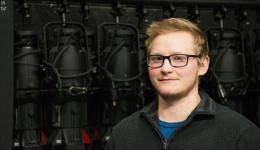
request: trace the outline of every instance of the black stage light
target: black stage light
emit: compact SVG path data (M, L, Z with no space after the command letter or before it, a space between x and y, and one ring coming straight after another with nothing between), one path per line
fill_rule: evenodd
M92 67L93 55L93 42L88 45L88 41L91 40L93 33L87 31L89 30L79 23L67 21L66 15L72 11L69 8L69 4L67 0L57 0L57 11L61 17L61 22L48 22L44 27L44 39L45 61L45 65L52 70L49 74L51 81L46 88L49 89L49 96L47 93L48 102L50 107L45 107L52 110L45 110L53 115L50 121L50 132L49 143L54 149L71 150L82 150L91 143L86 128L88 128L89 113L89 98L88 94L92 85L93 78L92 73L96 71ZM86 23L89 11L87 1L81 1L84 6L82 7L83 21Z
M39 150L44 148L42 146L46 144L41 138L45 137L44 133L41 129L42 127L43 117L41 116L42 112L40 93L42 86L40 76L42 59L41 52L39 48L37 35L34 31L28 30L24 30L20 31L17 31L15 35L15 55L14 60L15 82L15 127L14 148L27 149L35 149Z
M143 101L139 93L141 85L142 66L140 56L139 32L135 26L129 24L125 24L120 22L119 17L123 15L122 6L118 2L112 6L114 6L112 15L113 14L115 18L115 23L102 23L98 28L98 69L102 72L104 77L103 88L107 88L110 93L111 97L107 97L103 107L103 115L102 124L107 126L106 132L103 137L105 143L109 137L111 131L111 127L124 118L142 107L143 107Z
M217 29L212 29L208 31L209 46L210 50L211 61L210 68L212 72L214 78L216 79L220 98L224 98L228 97L245 95L247 87L247 75L245 67L245 61L244 48L243 39L241 34L238 30L232 29L221 29L215 28Z
M83 136L86 135L85 125L87 124L87 103L87 96L86 96L90 83L91 85L90 74L92 71L90 60L90 52L88 48L87 37L87 32L83 25L73 22L68 22L66 19L66 14L70 12L68 6L68 1L64 0L57 0L57 10L61 17L61 22L48 22L44 27L44 37L45 65L52 70L49 75L53 83L45 85L50 85L50 87L44 87L51 93L47 96L49 108L47 106L45 112L53 114L50 121L50 127L51 129L49 139L49 144L53 149L74 150L74 149L81 150L85 149L85 144L88 144Z
M87 77L91 71L89 62L89 58L87 50L85 49L86 33L82 28L77 28L71 24L68 23L66 27L62 26L58 27L55 25L60 25L54 23L55 29L54 27L53 37L55 42L49 42L49 40L46 40L46 56L47 60L46 64L53 68L53 72L55 76L56 80L57 88L56 96L49 98L51 99L50 104L52 107L52 120L51 125L53 129L49 139L50 144L58 149L61 147L68 150L73 149L84 149L84 143L82 134L83 128L83 120L87 120L84 118L87 114L82 113L87 111L83 109L85 104L86 99L85 95L88 89L90 82ZM50 37L45 38L50 40ZM49 33L47 30L45 33ZM50 36L52 34L46 34ZM45 28L46 30L49 28Z
M111 83L111 91L113 99L113 105L117 105L116 104L120 98L118 96L120 95L124 97L127 96L118 92L123 92L127 91L136 93L138 88L139 78L142 74L142 70L140 60L140 52L139 47L138 34L137 29L130 25L122 24L111 24L102 24L99 28L99 41L103 43L99 43L99 67L104 71L106 76L109 78L109 82ZM129 109L126 115L127 115L135 110L130 110ZM116 122L121 119L116 119Z

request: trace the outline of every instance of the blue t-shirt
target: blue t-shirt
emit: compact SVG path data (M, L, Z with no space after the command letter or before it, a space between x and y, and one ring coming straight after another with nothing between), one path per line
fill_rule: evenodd
M173 134L176 130L177 128L181 126L183 122L167 122L159 120L159 124L160 130L162 134L163 135L165 140L169 140L168 139L172 133Z

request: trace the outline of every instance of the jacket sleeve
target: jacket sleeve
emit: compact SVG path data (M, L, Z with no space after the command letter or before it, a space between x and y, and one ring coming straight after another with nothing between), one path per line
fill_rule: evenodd
M237 150L260 150L260 131L257 127L253 126L249 128L248 128L241 133L243 134L241 134L238 142L238 146Z

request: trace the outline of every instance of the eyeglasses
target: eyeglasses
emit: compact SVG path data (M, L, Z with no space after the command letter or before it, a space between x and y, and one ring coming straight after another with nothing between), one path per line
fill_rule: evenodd
M165 58L166 59L168 59L168 62L169 60L171 66L174 67L182 67L187 66L188 62L188 59L191 57L200 57L200 55L196 55L180 54L176 54L168 56L154 55L149 55L147 59L147 63L149 67L155 68L159 68L163 66Z

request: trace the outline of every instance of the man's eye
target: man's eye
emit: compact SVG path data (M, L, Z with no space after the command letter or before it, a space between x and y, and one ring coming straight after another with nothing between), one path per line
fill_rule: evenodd
M151 61L157 62L158 61L162 61L163 59L163 57L157 56L153 56L155 57L151 57Z
M184 56L176 56L172 57L172 60L175 61L181 62L186 60L186 57Z

